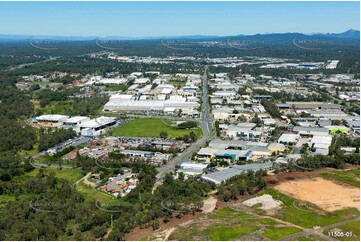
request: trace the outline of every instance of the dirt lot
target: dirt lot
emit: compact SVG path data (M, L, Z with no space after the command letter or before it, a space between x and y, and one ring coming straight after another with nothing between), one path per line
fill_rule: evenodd
M260 204L261 206L258 208L265 210L270 210L279 208L282 204L283 203L279 201L274 199L273 198L271 195L266 194L261 196L260 196L249 199L243 202L242 204L247 206L250 207Z
M348 207L354 207L360 209L360 193L359 189L350 186L346 186L340 185L328 180L321 178L317 177L309 179L305 179L294 181L283 182L280 184L275 186L275 190L276 189L283 193L293 197L299 200L311 203L316 205L322 209L326 211L333 211L341 209Z

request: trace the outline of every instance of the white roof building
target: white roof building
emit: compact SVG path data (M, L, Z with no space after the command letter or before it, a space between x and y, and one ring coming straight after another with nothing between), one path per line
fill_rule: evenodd
M296 143L298 141L299 137L299 135L297 134L282 134L278 140L278 143Z
M36 120L39 122L62 122L68 119L69 117L70 116L62 115L55 114L52 114L48 115L42 115L38 117L36 117Z

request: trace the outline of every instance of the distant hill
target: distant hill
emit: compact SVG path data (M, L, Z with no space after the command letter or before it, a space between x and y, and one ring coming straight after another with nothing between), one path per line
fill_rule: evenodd
M289 42L290 39L297 38L332 38L360 40L360 31L351 29L341 33L328 33L324 34L320 33L314 34L292 33L277 33L265 34L245 35L225 36L203 35L176 36L165 36L143 37L128 37L114 36L100 37L103 39L111 39L134 40L150 40L166 38L167 39L183 39L199 41L212 40L236 39L255 40L260 40L258 41L266 40L269 42L277 41L278 42ZM77 36L48 36L44 35L40 36L22 35L12 35L0 34L0 41L27 41L31 38L38 39L51 39L67 41L85 41L94 40L97 36L89 36L85 37Z

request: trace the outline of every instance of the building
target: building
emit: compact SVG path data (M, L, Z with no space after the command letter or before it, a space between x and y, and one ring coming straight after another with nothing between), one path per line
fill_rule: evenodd
M103 134L107 132L108 129L116 124L116 118L112 117L105 117L101 116L103 117L96 118L80 124L76 126L75 130L80 133L81 133L82 136L90 136L90 137L94 136L98 136Z
M328 155L329 151L329 147L331 146L332 140L332 136L328 135L326 136L314 136L311 141L311 150L315 153L317 154Z
M268 149L272 152L282 152L286 150L287 148L284 144L280 143L271 143L270 145L269 143Z
M252 151L250 150L236 150L228 149L208 148L202 148L198 151L197 156L197 158L201 160L220 159L229 159L237 161L246 160L250 159L252 156Z
M188 176L199 176L203 174L204 172L209 166L208 164L199 163L191 162L183 162L180 166L180 167L177 171L177 173L182 173Z
M170 110L166 108L173 108L176 110L182 110L197 109L199 106L199 102L189 101L181 96L170 96L169 99L153 100L138 100L130 95L121 95L117 94L110 97L109 101L105 104L103 110L106 111L116 111L120 110L129 111L138 111L157 110L159 111Z
M312 110L323 109L340 110L340 106L341 105L332 103L314 102L288 102L284 103L280 103L276 105L278 108L282 109L286 109L305 110Z
M239 165L233 165L228 168L218 171L215 172L202 175L202 179L205 181L217 184L218 185L228 180L233 177L241 174L250 170L253 171L263 170L267 170L272 168L272 163L251 163L253 164Z
M297 143L298 139L299 139L299 135L298 134L286 133L284 134L282 134L278 140L278 143L282 143L286 144L293 143L293 144Z
M328 135L329 131L329 129L328 128L314 127L296 126L293 129L294 132L299 134L302 137L308 137L319 136L323 136Z
M69 117L70 116L54 114L49 114L51 115L42 115L38 117L35 118L35 119L39 124L40 125L50 127L58 127L64 124L62 123L67 120Z
M151 159L155 154L155 152L146 151L134 150L124 150L119 153L126 155L127 157L138 158L147 159Z
M73 127L77 125L79 125L90 120L90 118L83 116L75 116L70 118L69 118L64 121L63 124L65 126Z

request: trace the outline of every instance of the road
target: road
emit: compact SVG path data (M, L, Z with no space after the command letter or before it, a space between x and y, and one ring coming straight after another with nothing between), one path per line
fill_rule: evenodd
M175 167L183 162L188 161L191 157L193 153L197 151L201 148L205 146L206 143L214 138L213 125L213 121L210 114L210 107L208 97L208 82L207 73L208 67L205 65L205 69L202 82L202 100L203 108L201 112L201 128L203 134L201 138L197 140L194 144L192 144L186 149L182 153L175 157L164 166L157 169L159 170L158 178L160 181L166 173L173 172L175 171Z

